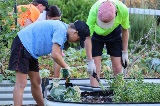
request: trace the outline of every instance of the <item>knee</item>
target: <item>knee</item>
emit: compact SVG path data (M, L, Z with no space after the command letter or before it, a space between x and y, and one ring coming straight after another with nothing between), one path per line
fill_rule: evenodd
M25 88L27 84L27 80L23 80L21 81L17 81L15 84L16 87L24 89Z
M96 67L96 73L99 74L100 74L101 68L102 67Z
M116 65L118 66L114 66L112 67L115 74L116 73L117 74L122 72L122 66L120 65Z
M39 78L31 82L31 85L34 87L39 87L39 86L41 83L41 79Z

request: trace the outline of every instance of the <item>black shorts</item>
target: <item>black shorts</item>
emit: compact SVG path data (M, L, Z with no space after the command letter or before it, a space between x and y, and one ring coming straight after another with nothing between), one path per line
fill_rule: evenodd
M8 69L11 70L15 70L25 74L28 74L28 71L32 71L39 72L39 69L38 60L32 57L30 54L25 48L22 44L18 36L16 36L12 43L11 49L11 53L9 61L9 65Z
M94 57L103 55L102 54L102 50L103 52L104 45L106 45L107 53L108 54L111 56L117 57L121 57L122 55L122 45L121 30L121 26L118 26L117 28L108 35L107 36L103 36L99 35L94 32L93 36L92 37L92 56Z

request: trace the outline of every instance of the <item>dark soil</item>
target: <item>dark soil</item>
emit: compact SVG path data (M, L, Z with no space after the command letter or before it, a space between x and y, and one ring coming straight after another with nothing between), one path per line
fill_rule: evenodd
M112 102L112 97L101 97L103 96L97 97L89 96L87 97L82 97L82 99L81 99L83 103L101 103Z
M82 92L81 95L81 99L83 103L99 103L112 102L113 93L114 92L110 90L108 91L103 92L101 91L87 92Z

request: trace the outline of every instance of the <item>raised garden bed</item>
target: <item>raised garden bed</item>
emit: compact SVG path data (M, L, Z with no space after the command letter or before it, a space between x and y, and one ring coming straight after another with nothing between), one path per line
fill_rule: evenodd
M96 95L96 97L98 93L96 92L100 90L100 88L93 88L89 86L90 80L86 78L87 79L71 79L71 81L73 84L74 85L78 85L82 91L82 101L85 101L83 102L72 102L54 101L52 98L50 101L49 96L49 91L47 94L48 97L45 98L45 102L46 106L80 106L92 106L90 105L99 106L107 106L105 105L114 106L160 106L160 102L144 103L145 102L133 103L125 103L123 102L119 103L111 102L112 94L112 92L107 92L110 93L106 95L110 95L109 97L105 97L108 101L109 102L102 103L95 103L95 101L93 102L87 103L87 100L88 102L90 98L89 95ZM0 105L4 105L13 104L13 97L12 93L13 91L14 83L11 82L7 80L3 80L0 84ZM28 79L27 86L24 92L24 98L23 105L27 106L27 104L36 104L31 94L30 87L30 82ZM149 78L145 78L144 81L144 82L155 83L160 83L160 79ZM105 79L101 79L101 82L106 86L108 86L106 82L105 83ZM60 80L60 84L64 84L66 80L62 79ZM50 85L52 83L52 79L50 79L49 81ZM103 102L104 99L100 99L103 100L100 102ZM100 96L104 97L103 95ZM88 96L87 98L85 97ZM129 80L128 78L127 80ZM99 94L101 94L100 92ZM110 99L107 99L108 98Z
M54 106L52 105L57 106L76 106L74 105L79 106L93 106L91 105L98 106L104 105L115 106L160 106L160 102L152 103L154 102L150 103L152 102L145 103L147 102L130 103L123 102L119 103L113 102L112 101L113 92L111 91L105 93L101 91L98 91L88 92L85 91L81 93L81 98L82 102L70 102L58 101L54 100L49 94L46 98L45 101L46 106Z
M81 101L83 102L70 102L60 101L54 100L54 98L50 96L49 91L48 93L46 89L46 91L45 104L47 106L54 106L52 105L59 106L76 106L74 105L79 106L92 106L90 105L99 106L105 105L116 106L160 106L160 101L156 102L113 102L112 98L113 98L114 94L113 96L113 92L112 90L108 90L105 92L101 91L100 88L93 88L89 86L87 86L81 85L80 88L82 92L81 93ZM160 83L160 79L144 79L145 82L150 82L150 83L154 82L156 83ZM74 81L75 83L78 82L85 82L84 80L82 81L83 80L75 81L76 80L72 81L71 79L72 84ZM86 81L88 81L87 79ZM78 85L80 85L79 83ZM102 81L103 83L103 80Z

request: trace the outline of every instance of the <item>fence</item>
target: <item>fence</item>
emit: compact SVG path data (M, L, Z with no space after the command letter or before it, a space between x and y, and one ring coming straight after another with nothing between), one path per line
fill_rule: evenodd
M159 8L160 4L160 0L119 0L121 1L129 7L132 8L136 7L137 8L143 8L141 7L146 8L159 9L160 7Z
M148 9L134 8L127 8L129 9L129 13L132 14L136 14L149 15L153 15L160 16L160 10L152 9Z

